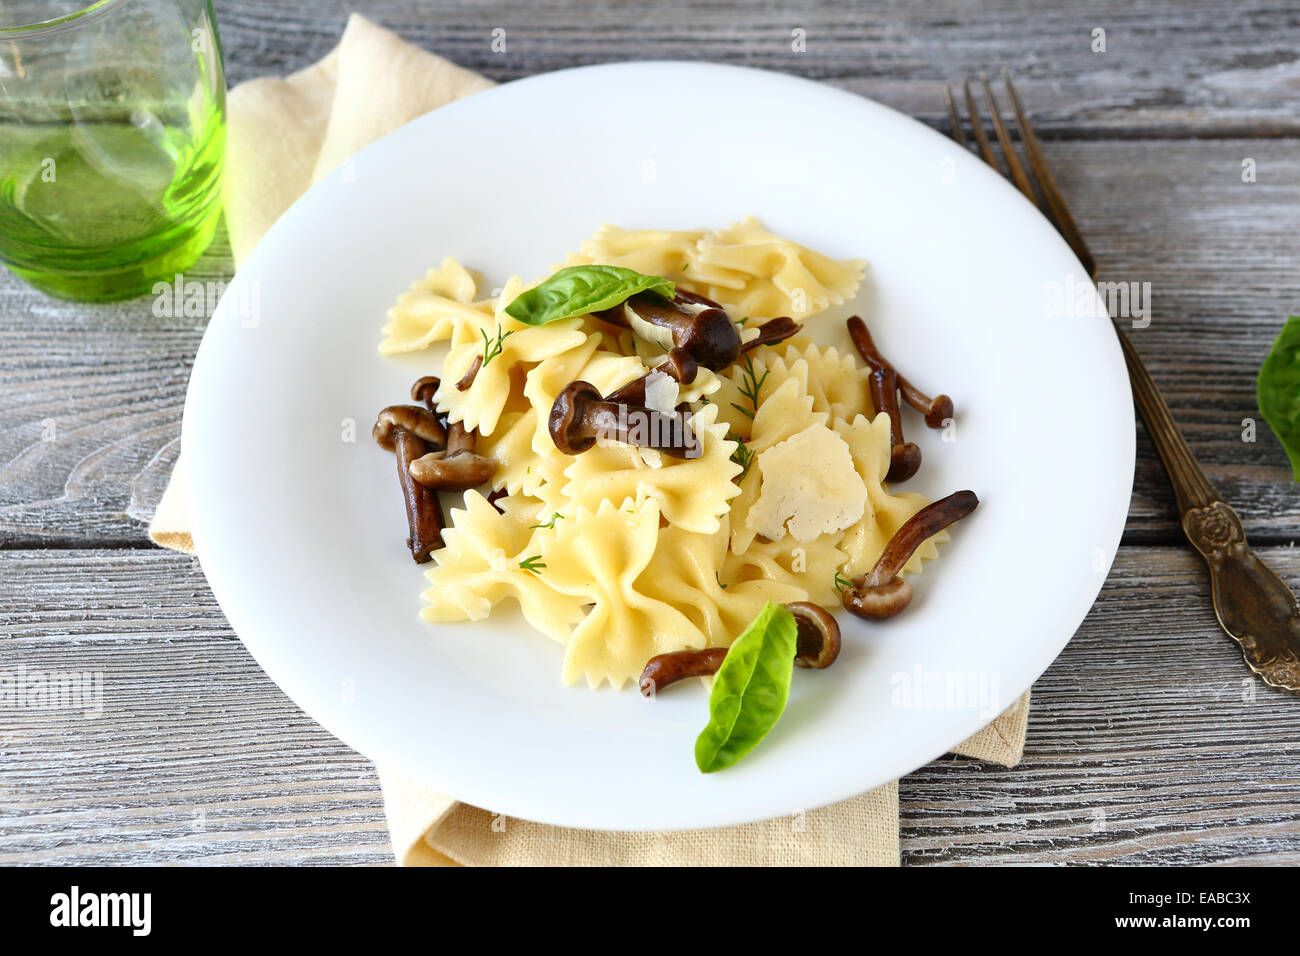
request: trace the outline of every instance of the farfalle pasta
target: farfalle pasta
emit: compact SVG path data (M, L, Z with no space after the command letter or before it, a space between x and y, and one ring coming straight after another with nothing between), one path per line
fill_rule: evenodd
M415 541L417 512L441 533L430 553L423 617L432 622L481 621L502 603L516 603L531 626L563 645L562 680L620 687L638 679L651 657L725 649L771 605L836 607L845 588L885 563L891 542L927 502L921 495L893 492L887 479L897 442L898 410L874 407L872 370L850 353L814 344L807 323L855 296L865 265L858 260L833 258L769 232L753 218L718 229L634 230L605 225L553 270L530 285L511 277L495 297L483 297L481 276L450 258L411 285L389 310L378 347L385 355L447 345L437 376L416 382L412 404L385 409L375 437L412 467L399 471ZM926 538L907 555L904 570L912 574L937 556L942 534ZM443 515L438 493L464 495ZM428 485L412 484L407 471L428 478Z

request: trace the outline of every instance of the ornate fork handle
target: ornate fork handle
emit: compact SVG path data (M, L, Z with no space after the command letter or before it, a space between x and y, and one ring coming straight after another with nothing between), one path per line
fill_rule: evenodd
M1240 645L1246 664L1269 686L1300 693L1300 609L1291 590L1248 546L1239 515L1219 496L1195 460L1142 361L1118 323L1116 327L1132 381L1135 402L1151 436L1174 489L1185 535L1206 561L1210 574L1213 605L1221 627Z

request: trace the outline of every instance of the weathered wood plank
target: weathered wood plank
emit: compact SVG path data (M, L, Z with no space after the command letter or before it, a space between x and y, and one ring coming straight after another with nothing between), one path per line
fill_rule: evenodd
M1300 152L1298 140L1226 140L1185 142L1117 141L1048 144L1049 155L1108 279L1151 283L1153 321L1131 333L1210 476L1241 512L1255 540L1288 543L1300 525L1300 495L1291 484L1285 455L1261 420L1253 443L1242 442L1242 420L1255 417L1254 376L1285 316L1300 309ZM178 448L185 384L205 319L152 316L150 299L102 306L72 305L45 298L6 274L0 277L0 547L131 545L141 542L140 518L151 514ZM1148 441L1141 437L1128 541L1178 541L1167 481ZM190 274L204 281L228 276L229 254L222 239ZM1257 160L1258 182L1242 183L1240 161L1247 157Z
M157 863L383 863L389 859L377 785L370 766L307 719L260 671L230 632L193 560L161 551L0 552L0 668L103 672L104 713L0 709L0 862ZM996 862L1097 863L1300 862L1300 702L1249 682L1236 649L1215 627L1196 560L1177 548L1125 548L1092 614L1065 652L1036 686L1025 760L1010 770L948 756L905 778L901 786L904 861L913 864ZM1300 585L1300 552L1281 547L1266 554L1292 585Z
M433 7L419 0L333 0L269 4L221 0L216 4L231 81L298 69L325 54L335 44L348 12L354 8L416 43L500 81L585 64L638 59L700 59L793 72L870 96L933 124L941 120L940 84L1008 66L1036 108L1043 131L1052 135L1296 135L1300 130L1293 103L1300 86L1300 15L1290 6L1262 0L1234 3L1229 14L1219 2L1034 4L1018 0L828 4L812 0L673 1L654 4L563 0L443 2ZM1093 30L1106 30L1106 52L1093 52ZM492 49L493 30L505 30L505 51ZM793 50L795 29L805 31L805 52Z

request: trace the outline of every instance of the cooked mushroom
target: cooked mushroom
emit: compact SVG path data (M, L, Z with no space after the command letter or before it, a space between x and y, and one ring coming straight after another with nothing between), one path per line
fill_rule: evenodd
M627 384L605 397L605 401L634 405L644 405L646 400L646 386L650 376L656 372L663 373L676 380L679 384L688 385L694 381L698 372L698 366L691 354L684 349L674 348L667 355L665 361L654 370Z
M576 455L594 446L598 438L605 438L641 447L656 449L672 457L683 459L697 458L701 453L700 443L682 414L667 416L643 406L607 401L593 385L584 381L575 381L566 386L556 398L549 417L549 432L558 449L564 454Z
M474 435L460 423L451 423L448 428L446 448L426 454L412 461L409 467L412 477L422 485L442 491L464 491L482 484L491 479L498 467L498 460L477 454L474 449Z
M923 508L901 526L888 543L872 571L855 579L842 593L842 605L851 613L867 619L884 619L900 613L911 601L913 594L911 584L901 577L901 571L916 549L926 540L972 512L979 503L975 494L967 489L952 494Z
M423 404L430 412L436 412L434 401L434 396L440 385L440 379L436 376L423 376L412 385L411 392L412 401Z
M784 605L794 615L797 627L797 651L794 662L797 666L819 669L827 668L836 660L841 648L840 628L832 615L820 606L809 602L794 602Z
M789 338L801 330L802 326L789 317L778 317L756 327L759 333L756 337L742 344L742 354L760 346L776 344Z
M680 348L688 352L700 366L713 370L720 370L735 361L741 350L741 341L738 329L721 306L709 299L679 290L671 302L653 293L643 293L633 296L620 306L593 313L608 322L628 328L667 349Z
M472 385L484 361L484 355L481 353L475 356L475 357L467 371L457 383L455 387L460 391L467 391Z
M891 462L885 479L892 482L902 482L915 475L921 463L921 451L915 443L904 441L898 397L897 373L890 367L874 370L868 378L873 405L878 413L889 414L891 437Z
M924 416L927 426L933 429L941 429L954 416L954 407L951 398L943 393L932 399L922 392L905 377L897 375L897 383L905 401ZM848 329L856 347L869 367L875 370L893 367L877 349L863 320L856 315L847 320Z
M716 673L729 649L717 647L700 650L688 650L663 654L650 658L639 680L639 687L644 696L653 697L658 690L689 677L708 676Z
M430 552L442 546L441 531L444 525L444 517L436 492L418 483L410 474L410 464L428 452L430 445L441 449L446 440L446 434L433 412L419 406L402 405L388 407L381 411L371 434L381 447L395 452L399 477L406 509L409 532L407 544L415 561L420 564L428 561Z

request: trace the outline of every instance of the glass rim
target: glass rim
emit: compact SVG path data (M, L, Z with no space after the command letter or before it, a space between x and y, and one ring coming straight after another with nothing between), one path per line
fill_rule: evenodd
M12 27L0 27L0 39L26 38L40 35L47 32L54 32L95 17L104 12L110 7L122 2L122 0L94 0L82 8L61 16Z

